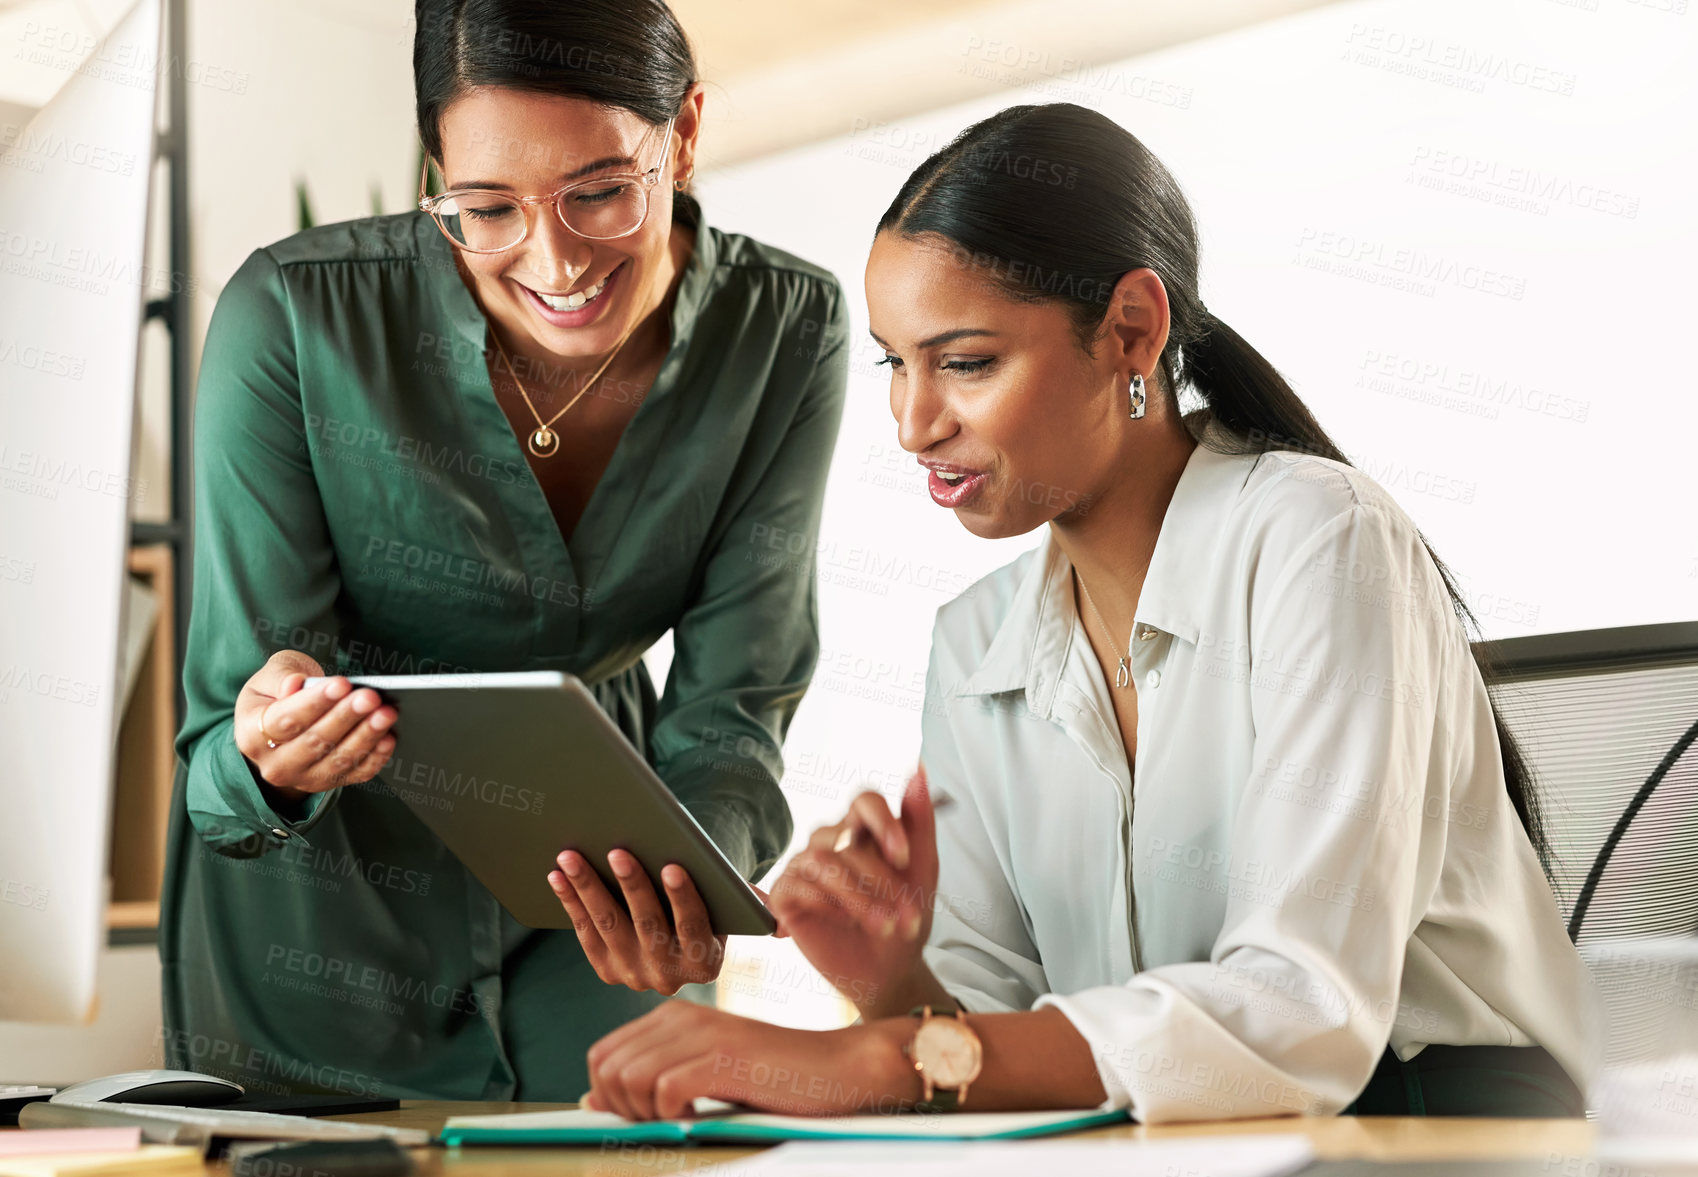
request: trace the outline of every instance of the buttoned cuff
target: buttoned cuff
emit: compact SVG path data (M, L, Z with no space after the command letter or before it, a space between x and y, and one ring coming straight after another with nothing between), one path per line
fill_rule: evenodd
M1176 987L1145 972L1123 985L1096 986L1066 995L1047 994L1034 1005L1060 1008L1089 1046L1106 1094L1102 1109L1127 1108L1132 1118L1145 1124L1291 1114L1311 1110L1316 1102L1290 1078L1198 1008Z
M195 769L191 769L191 784L197 768L205 772L234 823L240 827L235 839L205 822L196 822L215 846L256 834L264 844L279 847L296 839L311 847L307 833L335 807L341 788L312 794L297 804L279 802L277 807L268 801L258 771L235 744L233 716L208 731L198 744Z

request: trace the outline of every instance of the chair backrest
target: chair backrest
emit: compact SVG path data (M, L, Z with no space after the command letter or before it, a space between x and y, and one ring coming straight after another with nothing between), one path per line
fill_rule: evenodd
M1551 853L1552 884L1576 944L1620 939L1698 935L1698 621L1512 638L1478 644L1501 676L1490 690L1504 724L1516 738L1533 773Z

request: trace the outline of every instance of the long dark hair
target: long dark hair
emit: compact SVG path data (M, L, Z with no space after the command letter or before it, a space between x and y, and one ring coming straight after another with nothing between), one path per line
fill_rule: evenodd
M1189 388L1204 404L1184 420L1198 442L1232 454L1296 450L1351 464L1275 367L1234 330L1207 310L1198 294L1199 246L1193 213L1172 174L1136 137L1102 114L1072 103L1012 106L969 127L912 172L878 223L877 232L894 231L906 238L938 237L1009 296L1025 301L1057 301L1066 309L1081 348L1092 352L1111 293L1124 273L1147 267L1161 277L1170 305L1169 338L1160 358L1159 390L1177 408L1180 391ZM1549 870L1549 854L1530 766L1493 705L1508 794L1542 864ZM1466 634L1479 636L1479 624L1449 572L1422 535L1421 540L1439 573ZM1499 680L1499 671L1476 643L1472 653L1488 686Z
M439 162L442 157L440 117L447 106L471 87L492 86L580 98L630 111L657 128L678 114L698 75L695 58L687 36L664 0L415 0L416 27L413 54L418 131L426 154ZM675 215L689 224L699 224L700 206L687 188L675 195Z

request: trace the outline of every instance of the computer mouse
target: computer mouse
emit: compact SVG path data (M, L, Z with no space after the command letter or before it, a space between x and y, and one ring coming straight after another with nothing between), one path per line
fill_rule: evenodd
M242 1086L229 1080L193 1072L172 1070L148 1070L121 1073L83 1081L61 1089L50 1098L54 1102L125 1102L183 1106L210 1106L228 1102L244 1094Z

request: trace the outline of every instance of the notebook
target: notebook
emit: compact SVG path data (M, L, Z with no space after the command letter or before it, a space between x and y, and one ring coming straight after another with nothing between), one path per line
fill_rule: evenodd
M757 1143L798 1140L996 1140L1048 1136L1128 1121L1127 1110L1090 1109L1008 1113L915 1113L814 1117L802 1117L724 1110L690 1119L631 1121L612 1113L582 1110L453 1117L446 1122L440 1138L448 1146L541 1144L552 1145L623 1143L677 1144L686 1142Z

